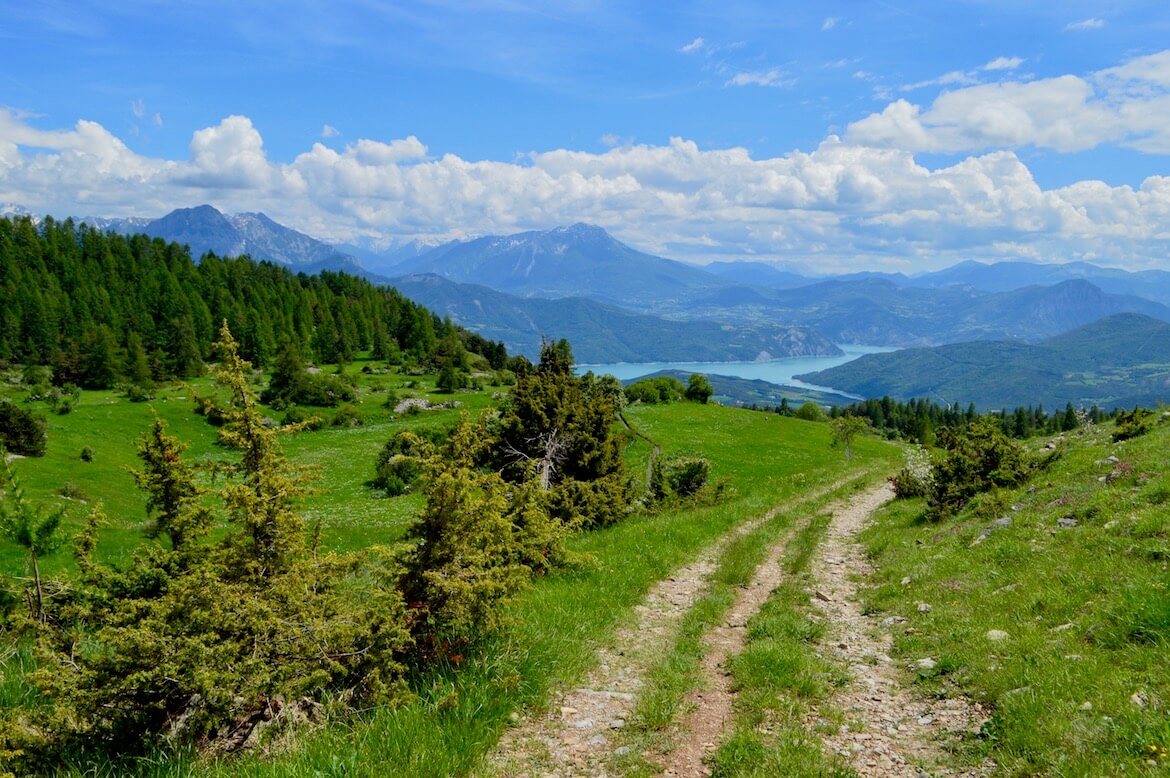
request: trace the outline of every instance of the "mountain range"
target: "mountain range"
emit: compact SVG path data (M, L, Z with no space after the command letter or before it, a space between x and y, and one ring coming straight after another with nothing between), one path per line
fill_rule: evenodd
M395 274L434 274L457 282L476 284L519 296L548 298L583 297L606 303L629 306L651 312L671 303L685 303L699 292L724 286L726 282L696 266L640 252L613 238L602 228L585 224L501 237L493 236L439 246L393 268Z
M972 354L972 341L985 341L1000 352L1002 369L1023 370L1026 366L1010 357L1067 332L1118 314L1139 314L1153 320L1170 321L1170 271L1131 272L1080 262L1052 265L1025 262L963 263L941 270L913 275L865 272L832 277L811 277L757 262L717 262L704 267L657 257L621 243L599 227L586 224L437 244L408 240L338 247L283 226L261 213L225 214L205 205L175 211L157 219L83 219L102 229L143 233L188 244L194 253L245 254L308 272L324 269L344 270L398 286L406 295L491 338L502 339L511 351L534 355L542 336L570 338L580 360L594 362L758 359L831 353L831 342L907 347L960 346ZM877 365L871 359L859 363L869 369ZM858 383L838 387L856 392Z
M758 361L783 357L840 355L841 350L823 335L811 328L768 323L730 325L708 320L681 320L641 314L582 297L568 297L555 300L517 297L474 284L459 284L433 274L394 277L388 282L408 298L492 340L502 340L512 352L533 356L539 353L542 337L569 337L576 360L583 363L713 361Z
M140 233L188 245L194 258L210 252L222 257L247 255L258 261L266 260L290 266L296 270L311 273L323 270L342 270L352 273L362 273L362 268L357 259L324 242L277 223L263 213L246 213L226 215L210 205L179 209L157 219L106 219L91 217L79 219L99 229L124 234Z

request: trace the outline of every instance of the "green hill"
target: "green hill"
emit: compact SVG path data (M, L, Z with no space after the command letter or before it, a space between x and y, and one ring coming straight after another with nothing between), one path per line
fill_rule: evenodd
M870 397L889 396L901 400L924 397L946 404L974 402L982 410L1041 404L1048 408L1097 405L1103 408L1152 406L1170 398L1170 324L1138 314L1118 314L1034 345L1015 342L973 342L868 355L838 367L796 377L801 380Z

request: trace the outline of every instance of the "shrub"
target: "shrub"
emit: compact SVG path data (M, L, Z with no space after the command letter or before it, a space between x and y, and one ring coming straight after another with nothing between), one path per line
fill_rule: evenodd
M50 368L44 365L30 364L24 367L21 376L21 384L25 387L29 388L50 385L52 377L52 372Z
M465 415L441 448L430 450L425 457L425 506L406 537L416 542L403 558L406 570L402 580L403 591L414 612L412 628L422 661L452 656L501 625L500 603L526 586L532 575L541 573L564 559L563 541L569 530L550 516L533 477L519 484L506 482L497 472L479 470L473 463L487 443L483 425L475 427Z
M45 454L47 443L46 423L44 418L29 410L24 409L7 399L0 399L0 442L5 449L14 454L39 457Z
M390 438L379 453L375 462L375 476L370 485L385 490L387 496L395 497L405 493L413 487L421 474L423 460L448 439L453 431L451 427L422 427L412 431L400 431Z
M797 418L808 421L823 421L826 417L824 409L819 405L813 402L809 401L804 403L792 414Z
M73 597L40 634L41 663L30 679L45 695L45 704L28 713L32 723L58 749L73 742L89 747L141 751L166 739L174 744L212 742L226 751L250 745L257 726L287 707L317 706L323 697L386 702L404 693L400 660L410 646L405 604L396 585L401 570L390 556L374 547L361 556L320 553L307 543L304 520L295 510L295 498L304 492L304 478L285 460L246 380L245 367L225 326L219 346L223 354L218 381L231 395L219 439L240 456L219 467L225 479L209 500L193 466L183 461L183 444L167 435L158 420L138 450L144 466L134 479L147 494L151 538L125 567L107 567L92 559L101 515L95 512L77 544L79 576ZM222 538L211 539L212 526L226 527Z
M94 459L95 452L90 446L84 446L80 452L80 459L84 462L92 462Z
M645 378L638 381L625 388L624 393L628 402L635 402L640 401L647 404L667 403L684 398L687 389L678 379L666 376L652 378Z
M686 399L696 402L706 404L714 393L714 389L704 374L692 373L689 378L687 387L685 393Z
M343 403L352 401L355 397L354 389L342 378L336 375L311 375L306 375L305 380L299 391L291 398L293 402L305 405L323 407L332 407Z
M1136 406L1132 411L1124 411L1119 414L1116 420L1116 427L1112 437L1114 443L1144 435L1154 428L1156 421L1154 411Z
M707 486L710 474L710 464L707 459L696 456L674 458L668 461L665 466L666 478L671 490L677 495L685 498L696 494Z
M1031 469L1019 444L1006 437L996 425L985 419L979 419L960 429L944 428L941 436L946 455L934 470L934 480L928 496L927 518L937 520L960 510L975 494L992 489L1018 485L1028 478Z
M339 408L331 420L331 425L335 427L354 427L361 426L364 421L364 417L361 411L357 406L348 403Z
M134 383L128 386L126 390L128 399L132 402L146 402L153 398L154 394L150 389L139 384Z
M929 453L923 447L916 445L910 445L905 450L906 465L890 479L896 497L901 498L924 497L929 494L933 486L934 472Z
M88 497L84 491L75 482L67 481L60 486L57 491L58 495L67 499L83 502L87 501Z
M322 430L325 426L325 420L300 408L294 406L287 409L282 419L281 424L285 426L300 425L306 430L315 431Z

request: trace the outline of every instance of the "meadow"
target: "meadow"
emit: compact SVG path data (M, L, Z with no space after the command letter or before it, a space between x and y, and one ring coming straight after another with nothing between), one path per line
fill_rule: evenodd
M699 454L711 460L713 478L725 484L720 500L632 514L614 526L574 536L569 544L580 563L542 578L508 606L507 627L464 661L412 679L413 699L406 704L337 716L270 753L214 759L203 754L158 752L119 763L81 758L68 769L80 774L255 775L383 774L387 764L411 775L450 775L473 771L517 710L539 709L552 689L582 675L592 658L592 647L611 636L649 587L734 527L785 500L849 476L895 467L898 447L873 438L858 442L851 461L831 445L828 425L773 415L682 402L659 406L631 406L624 415L636 434L628 437L626 456L633 477L641 482L653 445L667 454ZM135 442L156 412L177 436L190 442L189 456L206 462L228 455L214 443L215 429L193 411L192 390L205 395L211 387L202 379L191 385L162 389L151 403L131 403L111 392L84 392L70 414L49 417L49 451L44 458L18 460L15 465L30 498L68 506L68 529L79 528L90 505L100 500L111 520L98 541L102 557L115 562L140 542L145 525L144 502L126 469L134 465ZM345 550L398 541L422 502L415 494L389 498L367 485L378 449L401 426L450 423L462 409L474 414L498 401L500 386L447 394L434 392L433 378L386 373L363 374L361 361L348 371L359 378L358 405L363 425L300 432L283 439L284 449L294 463L314 468L316 492L303 500L302 513L308 522L322 521L324 547ZM427 397L433 403L457 400L462 408L396 414L384 406L387 395ZM27 652L10 652L4 674L10 705L25 695L18 672L30 662ZM0 561L7 575L23 576L25 560L19 548L6 547ZM69 570L69 554L63 550L43 566L50 578ZM92 461L82 461L80 451L92 448ZM59 494L63 483L73 484L67 498Z

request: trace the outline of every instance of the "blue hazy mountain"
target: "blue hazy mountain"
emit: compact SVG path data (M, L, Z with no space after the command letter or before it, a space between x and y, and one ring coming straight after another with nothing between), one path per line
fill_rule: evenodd
M797 356L830 356L842 353L832 342L813 329L780 324L728 325L712 321L677 320L630 312L621 308L580 297L551 299L518 297L473 284L462 284L430 274L392 278L388 282L409 298L490 339L503 341L510 352L538 356L542 337L570 339L576 360L582 363L680 361L748 361Z
M209 204L194 207L177 209L157 219L78 219L104 230L110 230L124 234L140 233L188 245L194 258L198 258L209 251L223 257L247 255L258 261L265 260L289 266L294 270L312 273L323 269L342 270L352 273L360 272L361 268L357 260L329 244L282 225L262 213L244 213L228 216Z
M602 228L583 223L544 231L527 232L504 237L492 236L446 244L393 267L396 275L433 274L456 282L477 284L516 296L554 298L577 296L614 304L652 307L666 302L687 300L698 292L722 287L726 282L700 267L643 253L613 238Z

